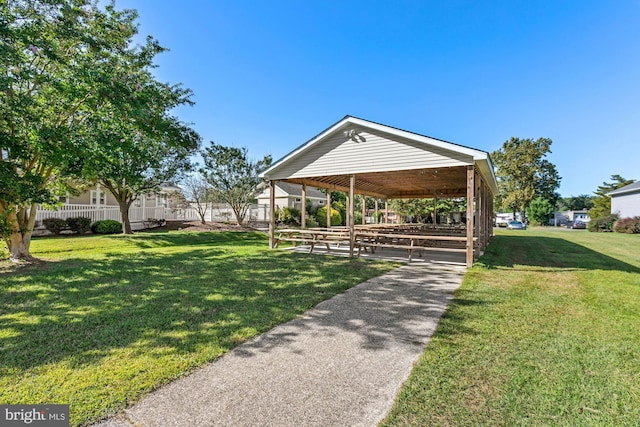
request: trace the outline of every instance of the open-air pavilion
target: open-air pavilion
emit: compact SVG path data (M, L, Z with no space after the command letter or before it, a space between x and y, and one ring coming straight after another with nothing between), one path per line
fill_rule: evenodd
M306 185L327 189L327 201L329 206L331 191L347 192L347 227L310 230L308 234L288 234L289 241L317 244L327 244L333 240L348 240L351 256L363 249L374 250L379 247L407 248L410 252L422 249L465 252L466 266L471 266L488 245L493 229L493 198L499 191L490 158L486 152L350 116L346 116L275 163L261 175L270 181L271 194L269 235L271 248L277 246L279 240L287 240L286 236L276 236L274 186L278 180L302 185L302 200L305 200ZM357 226L354 222L355 195L368 196L381 200L420 198L467 198L466 223L461 227L445 232L434 225L430 227L392 227L379 224L371 226ZM301 231L306 230L304 204Z

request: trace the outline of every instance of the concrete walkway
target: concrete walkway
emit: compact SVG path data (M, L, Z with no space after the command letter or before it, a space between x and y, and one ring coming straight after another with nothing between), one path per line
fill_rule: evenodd
M426 346L455 290L460 284L465 268L458 266L440 266L432 264L410 264L363 283L318 305L299 318L279 326L255 339L240 346L209 365L152 393L124 413L97 425L100 427L243 426L375 426L389 411L398 392L410 373L415 362Z

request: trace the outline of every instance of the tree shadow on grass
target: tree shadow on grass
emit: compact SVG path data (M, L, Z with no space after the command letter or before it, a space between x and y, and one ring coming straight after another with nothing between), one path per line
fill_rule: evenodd
M308 346L306 339L299 339L300 335L320 336L320 342L336 340L348 349L355 343L356 348L372 351L380 351L409 346L421 350L427 344L461 280L461 273L440 269L431 269L425 266L406 266L378 278L373 279L319 304L304 317L284 325L235 350L234 354L244 357L251 357L270 352L275 348L303 355L309 351L327 351L327 358L336 350L333 346Z
M513 236L498 235L493 237L483 256L479 259L479 263L489 268L525 266L526 270L533 270L537 267L546 270L560 269L565 271L570 270L609 270L636 273L640 273L640 268L575 243L559 238L521 235Z
M196 353L204 347L220 353L303 312L329 296L347 289L363 279L376 274L374 269L362 269L363 261L317 257L254 249L249 254L239 255L222 243L228 236L210 236L217 242L216 246L202 247L202 236L186 236L175 239L158 236L137 240L143 249L147 244L188 245L188 241L198 246L174 253L161 253L143 250L137 253L121 255L113 254L100 259L73 258L0 276L0 331L0 357L3 361L0 371L3 375L17 369L21 371L65 360L74 367L96 364L114 351L128 347L141 354L168 353L179 354ZM232 240L235 245L255 246L255 237L234 235Z
M114 239L122 239L132 243L142 249L149 248L175 246L194 246L192 245L205 246L222 245L229 244L235 247L244 246L262 245L268 243L268 236L260 232L243 232L231 231L229 232L175 232L139 233L129 236L113 236Z

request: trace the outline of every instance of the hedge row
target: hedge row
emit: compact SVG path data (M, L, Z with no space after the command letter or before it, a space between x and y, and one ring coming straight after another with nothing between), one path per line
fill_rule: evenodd
M122 232L122 225L120 222L113 220L105 220L97 221L91 224L91 219L86 217L75 217L64 220L65 219L53 218L48 218L43 220L43 224L47 230L55 235L59 235L63 231L68 229L77 234L84 234L90 230L95 234L114 234Z

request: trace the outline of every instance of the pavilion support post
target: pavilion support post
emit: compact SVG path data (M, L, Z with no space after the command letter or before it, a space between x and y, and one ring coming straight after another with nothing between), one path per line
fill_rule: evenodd
M485 229L485 233L484 246L483 250L485 250L488 245L490 237L491 223L491 212L489 209L490 192L489 190L488 183L484 180L484 213L485 217L484 219Z
M472 165L467 166L467 201L466 224L466 263L467 267L471 267L473 265L474 257L474 246L473 242L474 226L474 196L475 182L474 184L475 173L473 164Z
M477 257L484 252L485 242L485 204L484 185L484 181L481 176L477 175L476 179L478 183L476 188L480 191L477 192L477 206L476 213L477 211L478 248L478 252Z
M493 195L492 193L489 198L489 210L488 210L490 217L489 219L490 223L490 238L494 235L493 222L494 208L493 206L494 202Z
M275 185L276 181L270 179L270 187L269 185L270 193L269 220L269 246L272 250L274 248L275 240Z
M306 193L307 191L306 184L302 184L301 205L301 227L302 229L306 229Z
M363 195L361 195L362 205L362 225L365 225L366 223L365 219L366 217L366 197L363 193Z
M481 208L480 194L481 190L481 182L479 174L474 170L474 205L475 209L474 216L474 235L477 239L474 245L474 261L478 259L480 254L481 248Z
M434 194L434 207L432 219L434 229L437 224L437 216L438 218L437 206L438 200L437 195Z
M389 215L388 204L388 200L385 200L385 208L384 223L387 224L389 223Z
M375 202L375 207L374 212L375 210L373 221L374 224L376 224L378 223L379 209L378 200L376 197Z
M326 220L327 228L331 228L331 191L327 189L326 200L327 213L326 214Z
M354 212L354 202L355 180L355 175L350 175L350 188L348 200L349 200L348 215L348 222L350 242L350 249L349 251L350 257L354 257L355 239L355 235Z
M349 224L349 220L351 211L350 206L350 198L348 193L346 196L345 202L346 204L346 215L345 224L347 227L348 229Z

